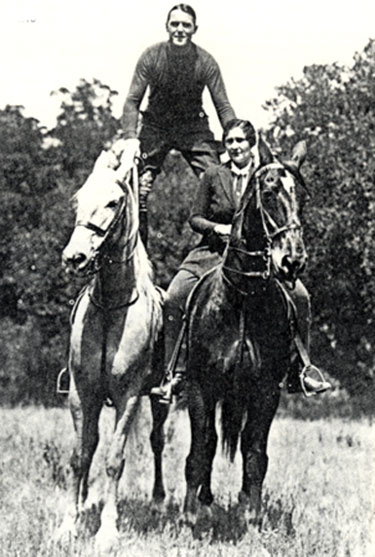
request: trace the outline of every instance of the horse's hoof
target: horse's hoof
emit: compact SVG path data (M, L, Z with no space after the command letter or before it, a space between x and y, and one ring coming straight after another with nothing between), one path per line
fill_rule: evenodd
M239 494L239 500L240 506L242 513L243 519L246 525L250 525L256 527L260 527L262 522L261 510L260 505L258 499L253 503L250 496L241 491Z
M197 515L194 513L190 511L185 511L183 517L184 525L190 527L190 528L194 528L196 524L197 520Z
M260 529L262 522L262 517L260 512L258 512L254 509L250 509L246 508L243 512L243 519L245 523L247 526L251 526L257 529Z
M115 526L105 527L102 525L98 531L95 537L95 548L96 552L100 555L108 555L118 544L119 536L119 532Z
M155 513L162 513L165 507L165 502L164 498L153 498L151 501L151 510Z
M208 522L212 521L212 519L213 515L211 507L207 505L200 505L198 512L197 521L204 522Z
M156 489L153 491L152 498L152 503L157 505L161 505L164 501L166 496L164 489Z
M60 546L65 547L71 543L78 538L77 523L74 517L65 517L62 523L58 528L54 534L53 538L56 544Z
M212 520L213 516L211 507L205 505L201 505L198 510L196 521L194 529L194 537L199 539L203 537L204 534L206 536L213 532L213 525Z

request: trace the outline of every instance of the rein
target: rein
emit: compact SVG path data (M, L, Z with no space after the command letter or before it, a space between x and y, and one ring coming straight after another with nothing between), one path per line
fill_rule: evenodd
M260 251L255 251L251 252L235 246L228 245L228 251L233 251L244 255L251 258L260 257L262 258L266 265L266 269L263 271L243 271L239 270L223 265L223 269L227 270L234 273L250 278L261 278L265 280L268 279L271 273L271 258L270 249L271 245L269 243L264 250Z
M139 297L139 294L137 290L134 298L129 301L119 305L113 306L104 305L99 302L92 294L89 294L89 297L94 306L103 311L112 311L122 309L126 307L130 306L134 304L138 301Z
M81 226L93 232L103 239L100 246L95 251L92 260L93 271L89 274L97 274L103 267L104 263L111 265L122 265L126 264L133 259L138 242L138 224L137 220L134 221L130 232L124 247L124 254L120 259L116 259L106 253L101 254L105 245L124 216L126 207L125 199L122 199L121 204L116 214L108 227L104 229L91 222L77 222L76 226ZM112 306L103 304L90 293L89 297L94 306L104 311L118 310L136 303L139 298L139 292L136 291L135 296L130 300L119 305ZM132 191L128 187L128 194L131 199Z
M260 177L266 172L271 169L284 169L283 165L277 162L273 162L255 171L254 176L255 182L255 191L257 206L259 207L263 226L263 230L266 238L266 247L262 250L249 251L229 244L226 250L232 251L253 259L259 256L264 262L266 268L262 271L244 271L230 267L223 264L223 276L226 282L236 289L243 295L248 295L249 293L244 291L234 284L228 277L225 272L226 271L248 278L259 278L263 280L268 280L271 275L271 265L272 257L271 255L272 241L283 233L292 230L298 230L302 227L293 222L287 222L282 226L279 227L275 221L267 211L263 207L260 194ZM272 233L270 227L274 229Z
M101 270L105 261L110 265L115 264L127 264L134 256L138 241L138 225L134 225L132 230L125 244L124 249L131 245L131 249L127 251L126 255L120 259L116 259L106 254L104 254L100 257L100 253L124 214L125 206L125 200L122 200L122 202L115 217L107 228L106 230L91 222L77 222L76 227L80 226L92 231L98 235L98 236L103 238L103 241L99 247L95 252L93 258L93 271L89 274L95 274ZM129 195L131 191L129 187L128 191ZM99 263L99 257L102 260ZM120 184L121 188L123 189L122 185Z

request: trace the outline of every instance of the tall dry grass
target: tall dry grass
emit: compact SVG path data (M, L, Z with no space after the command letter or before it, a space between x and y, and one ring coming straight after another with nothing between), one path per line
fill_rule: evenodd
M137 424L137 433L129 440L125 472L120 488L120 540L118 546L105 557L150 557L154 556L179 557L283 556L288 557L372 557L375 553L375 541L370 531L374 526L375 449L374 428L369 422L332 419L305 422L288 418L276 418L272 427L269 444L269 466L264 488L264 515L261 529L247 528L237 504L237 496L241 481L241 464L239 455L231 465L219 451L214 461L213 488L215 496L212 521L199 527L193 532L181 521L181 509L184 493L184 463L189 447L189 426L186 412L172 411L167 424L167 445L165 451L165 477L168 495L163 509L155 509L150 502L153 465L149 442L149 412L146 400ZM70 476L68 461L73 442L73 430L68 409L19 408L1 410L0 539L1 557L63 557L96 555L91 535L98 526L98 504L103 496L104 480L104 456L113 421L113 410L105 408L101 421L101 442L94 460L90 482L92 509L87 515L86 535L62 545L56 542L54 535L64 515L70 496L68 488Z

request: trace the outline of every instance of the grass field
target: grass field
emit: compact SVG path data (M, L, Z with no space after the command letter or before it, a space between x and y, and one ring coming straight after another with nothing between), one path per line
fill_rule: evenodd
M148 441L149 429L148 405L146 400L137 424L137 432L130 441L127 449L128 457L121 489L119 508L121 512L119 544L107 557L147 557L159 556L174 557L280 556L291 557L373 557L375 553L374 519L375 503L375 445L374 428L369 422L332 419L305 421L277 417L272 426L268 452L270 459L264 492L264 515L261 529L246 528L237 504L237 494L240 488L241 466L239 457L233 464L228 463L219 450L214 463L213 488L215 496L212 521L207 528L198 528L193 532L181 522L181 509L184 493L184 462L189 446L189 427L186 412L172 411L167 426L168 441L165 452L165 475L168 497L163 509L154 509L150 501L152 482L152 458ZM94 504L88 516L86 537L62 545L55 541L55 532L62 520L68 499L69 468L68 461L74 437L69 412L64 409L33 408L0 409L1 428L0 523L0 557L48 557L95 556L91 533L98 525L98 513ZM94 461L91 477L91 495L93 503L100 499L104 483L104 452L113 418L113 411L105 408L101 422L101 442Z

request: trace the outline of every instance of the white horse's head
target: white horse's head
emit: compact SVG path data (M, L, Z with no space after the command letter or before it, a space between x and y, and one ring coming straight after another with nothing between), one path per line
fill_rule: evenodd
M134 235L138 227L138 220L134 197L131 189L127 183L121 185L118 181L116 171L108 165L105 159L107 153L103 153L96 163L92 172L74 197L74 201L76 208L76 218L75 227L68 243L63 252L62 260L64 266L78 274L85 274L97 270L99 258L112 246L122 238L125 242L128 234ZM131 209L133 217L129 223L128 216Z

